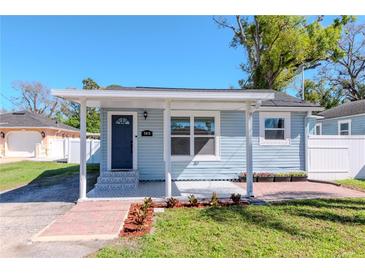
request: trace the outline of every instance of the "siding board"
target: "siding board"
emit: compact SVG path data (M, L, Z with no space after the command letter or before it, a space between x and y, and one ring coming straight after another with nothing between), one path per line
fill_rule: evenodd
M192 179L236 179L241 171L245 170L246 163L245 158L245 116L244 112L236 111L220 111L221 121L220 161L172 162L172 175L173 179L185 180ZM163 110L159 109L147 109L148 117L145 121L143 114L144 109L101 109L101 151L102 155L101 168L104 172L107 168L107 111L137 111L138 115L138 168L141 180L164 180L163 143ZM266 171L300 170L304 169L304 126L305 112L291 112L291 144L282 146L259 146L259 114L255 113L253 119L253 167L255 172ZM140 137L141 131L146 129L153 130L153 137Z

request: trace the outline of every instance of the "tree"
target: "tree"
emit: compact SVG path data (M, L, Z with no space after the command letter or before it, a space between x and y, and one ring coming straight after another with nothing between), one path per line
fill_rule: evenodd
M317 103L321 106L327 109L334 107L342 103L344 99L343 93L341 89L336 89L330 86L326 86L325 80L321 80L317 82L312 80L305 80L304 99L305 100L313 103ZM298 97L302 98L302 91L299 91Z
M314 21L308 24L306 17L302 16L259 16L247 17L235 16L236 24L230 24L226 18L213 18L220 27L227 28L233 31L233 38L231 44L233 48L243 47L245 51L247 61L240 65L242 69L249 76L239 81L241 88L256 88L281 90L286 87L295 76L300 71L303 66L306 70L316 68L321 61L336 58L340 53L340 49L338 43L341 34L342 26L348 22L351 18L347 16L343 16L335 20L331 25L324 27L320 24L324 17L320 16Z
M322 77L328 81L330 85L337 89L342 89L347 99L352 101L357 100L365 99L365 24L356 25L352 23L345 26L344 31L339 46L342 52L341 56L332 62L327 62L321 71Z
M53 114L57 112L63 102L61 99L51 96L50 91L46 86L39 82L16 81L13 84L14 89L20 91L21 95L19 97L15 97L11 98L17 103L15 104L22 106L24 110L27 110L34 113L43 115L49 117L53 116Z
M80 108L79 104L74 103L70 102L67 107L64 108L62 112L66 118L63 122L68 125L72 126L76 128L80 128ZM95 108L87 108L86 121L86 128L87 132L99 133L100 129L100 113L99 109ZM82 81L83 85L83 89L100 89L100 87L92 78L87 78ZM62 117L61 120L62 122Z

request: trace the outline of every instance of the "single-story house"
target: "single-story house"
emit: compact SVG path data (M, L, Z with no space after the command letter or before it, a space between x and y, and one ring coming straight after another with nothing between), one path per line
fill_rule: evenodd
M322 117L317 120L315 127L315 134L318 135L365 135L365 99L361 100L350 102L345 103L333 108L324 111L317 114Z
M253 172L265 171L276 172L306 170L306 139L316 119L311 116L312 111L322 111L319 106L274 90L210 89L136 87L120 87L113 90L82 90L68 89L51 91L54 95L80 104L81 145L80 152L80 199L86 199L86 163L85 159L86 143L85 119L86 107L99 107L101 111L101 173L96 188L103 186L107 188L117 185L132 185L139 181L165 181L165 197L171 197L171 180L236 180L240 172L247 172L247 195L253 195Z
M32 113L28 111L18 111L16 112L12 112L0 114L0 155L8 157L46 157L49 153L49 145L52 140L55 139L71 137L72 138L79 137L80 134L78 129L68 126L49 118L47 118L39 114Z

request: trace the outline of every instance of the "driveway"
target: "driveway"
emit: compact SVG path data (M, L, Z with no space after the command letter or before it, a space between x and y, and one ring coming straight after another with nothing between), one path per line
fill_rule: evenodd
M45 186L38 186L33 184L30 186L26 186L0 194L0 257L82 257L96 251L108 242L105 241L56 242L31 242L32 236L44 228L59 216L64 214L74 206L78 196L78 175L74 175L66 178L59 183Z

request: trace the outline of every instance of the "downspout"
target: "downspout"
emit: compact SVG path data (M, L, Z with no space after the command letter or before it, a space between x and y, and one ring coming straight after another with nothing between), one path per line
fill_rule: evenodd
M309 117L311 116L312 112L310 111L308 111L306 116L305 119L305 134L304 143L305 157L304 166L304 170L308 173L309 160L308 157L308 146L309 128Z

